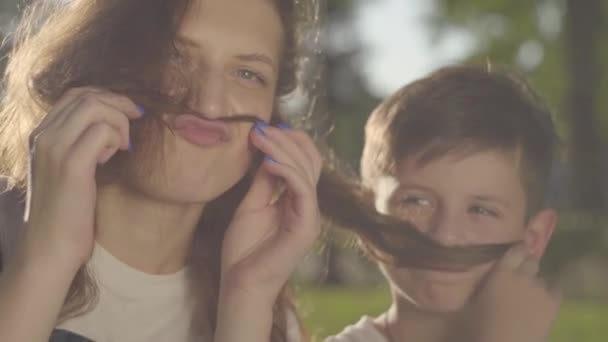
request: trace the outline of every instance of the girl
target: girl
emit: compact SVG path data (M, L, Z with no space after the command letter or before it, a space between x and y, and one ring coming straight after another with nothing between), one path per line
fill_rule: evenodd
M75 1L38 3L31 8L9 62L0 132L3 170L17 190L27 190L26 228L17 243L15 227L3 226L2 249L4 268L0 285L0 341L47 341L52 333L59 338L67 331L91 340L168 341L219 340L257 340L247 329L233 329L228 319L238 320L252 306L258 311L268 303L270 321L257 322L264 340L286 341L286 312L293 312L283 285L295 262L318 235L320 225L315 186L321 169L321 158L310 138L300 131L270 127L267 123L279 121L275 108L276 99L294 89L294 52L298 12L293 2L266 0L136 1ZM276 177L286 185L285 195L270 205ZM249 121L228 121L243 113L257 121L253 130ZM262 160L257 151L267 155L257 173L254 166ZM235 305L251 298L258 306Z

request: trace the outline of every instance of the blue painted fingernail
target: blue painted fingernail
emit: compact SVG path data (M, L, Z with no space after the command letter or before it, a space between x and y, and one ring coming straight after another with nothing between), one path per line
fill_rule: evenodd
M136 104L136 108L138 111L139 112L143 115L145 114L145 108L143 106Z
M288 123L281 123L277 125L278 128L283 129L289 129L291 128Z
M128 144L128 152L132 152L133 148L132 145L131 140L129 137Z
M275 163L276 163L276 160L275 160L271 157L269 155L265 155L264 158L264 160L269 161Z
M265 131L264 133L263 127L267 126L269 125L260 121L258 121L254 126L256 132L262 136L266 136Z

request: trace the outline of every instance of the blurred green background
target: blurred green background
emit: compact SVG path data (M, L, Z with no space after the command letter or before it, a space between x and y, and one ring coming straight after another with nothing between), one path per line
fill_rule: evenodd
M368 114L383 96L448 61L502 64L515 68L527 77L553 110L562 143L548 199L560 212L559 226L545 258L544 271L564 292L566 299L551 341L608 341L608 232L605 216L608 202L608 0L541 0L529 1L493 0L327 0L325 15L323 70L323 111L329 120L319 120L324 126L333 123L328 139L337 154L356 170L363 143L363 126ZM339 231L329 231L324 245L306 259L298 272L299 298L309 330L321 337L338 331L364 314L373 315L380 313L389 303L387 292L377 271L353 246L351 237ZM0 5L0 39L9 38L18 10L18 0L1 0ZM380 50L374 39L381 39L390 49ZM455 54L446 53L441 46L455 47ZM394 68L394 72L382 73L378 66ZM5 44L1 55L11 44Z
M383 312L390 303L390 296L387 288L383 286L360 288L328 287L303 288L298 291L300 304L309 333L318 339L334 334L340 331L347 325L357 321L363 315L375 316ZM549 342L572 342L576 341L593 342L605 342L608 335L608 306L606 302L587 300L575 300L569 299L564 302L552 333Z

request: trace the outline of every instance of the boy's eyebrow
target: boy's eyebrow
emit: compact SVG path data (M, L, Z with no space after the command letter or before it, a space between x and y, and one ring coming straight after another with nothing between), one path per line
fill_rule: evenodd
M510 205L512 204L507 201L501 198L495 196L487 195L476 195L472 198L478 201L496 203L500 205L509 209L513 206Z
M436 192L431 188L427 186L426 186L411 182L402 182L400 181L398 186L396 190L398 191L400 190L411 189L423 191L428 192Z

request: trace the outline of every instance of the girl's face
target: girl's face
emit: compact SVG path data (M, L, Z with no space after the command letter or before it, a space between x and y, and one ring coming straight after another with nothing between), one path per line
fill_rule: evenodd
M170 63L170 69L177 68L194 84L188 105L197 112L163 116L175 134L165 130L163 163L153 168L151 176L132 177L130 181L138 190L156 198L183 203L197 203L209 201L219 196L241 179L250 166L254 153L248 142L248 136L253 124L244 122L230 123L214 120L240 114L253 115L264 121L270 120L273 109L279 72L283 32L279 14L271 0L197 0L188 11L179 30L175 44L182 57L176 57ZM185 90L180 88L179 83L173 83L170 71L166 88L169 93L179 94Z

